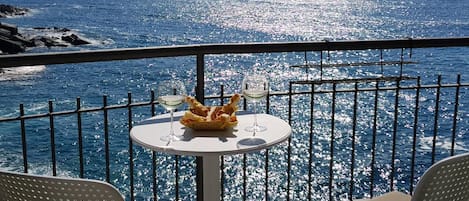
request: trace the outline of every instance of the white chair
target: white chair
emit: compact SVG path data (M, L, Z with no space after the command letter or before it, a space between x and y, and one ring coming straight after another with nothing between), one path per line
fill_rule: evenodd
M440 201L469 201L469 153L466 153L446 158L432 165L423 175L417 184L413 195L411 196L396 191L384 194L384 195L376 197L372 199L363 199L360 201Z
M124 201L123 197L117 189L111 185L105 182L94 180L85 179L67 178L34 175L7 171L0 170L0 199L7 201L22 200L20 201L64 200L110 201Z

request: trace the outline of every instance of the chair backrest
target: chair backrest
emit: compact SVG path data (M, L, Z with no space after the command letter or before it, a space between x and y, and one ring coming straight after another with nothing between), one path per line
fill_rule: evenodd
M412 201L448 200L449 201L469 201L469 153L466 153L446 158L434 164L425 172L416 186L415 192L412 197Z
M20 200L24 201L61 200L75 200L106 201L124 201L124 199L120 193L116 188L109 184L101 181L85 179L67 178L34 175L7 171L0 170L0 199L7 201Z

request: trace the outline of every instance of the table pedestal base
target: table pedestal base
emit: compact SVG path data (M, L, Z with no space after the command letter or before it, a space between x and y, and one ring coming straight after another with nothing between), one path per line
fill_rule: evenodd
M221 192L220 173L220 157L216 155L214 156L203 156L203 193L204 201L220 201Z

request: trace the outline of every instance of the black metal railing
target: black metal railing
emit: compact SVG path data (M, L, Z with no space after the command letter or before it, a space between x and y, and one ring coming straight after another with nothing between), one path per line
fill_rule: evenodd
M400 190L412 193L417 180L415 176L415 166L417 158L416 154L419 141L418 137L419 133L419 117L425 116L433 121L431 150L428 155L431 159L427 164L434 164L436 156L441 154L436 150L437 136L441 135L447 135L451 141L448 155L455 155L455 149L457 126L465 127L465 125L458 125L461 114L459 109L461 96L465 97L460 90L467 91L468 83L461 83L460 74L454 84L442 84L440 75L436 85L422 85L419 76L413 82L402 84L404 80L399 77L394 77L366 79L305 81L291 82L290 89L296 85L310 85L310 117L309 122L310 129L308 133L309 139L309 156L307 164L311 164L313 160L313 155L317 150L313 150L313 137L316 132L314 128L317 120L314 116L314 107L318 99L314 96L329 96L327 107L330 107L330 120L327 124L327 134L330 135L329 146L328 186L329 190L328 194L329 200L336 200L332 189L338 189L333 184L335 176L334 171L334 163L345 158L335 159L336 151L344 149L334 147L336 127L337 121L335 117L338 98L339 94L347 94L349 100L348 104L352 103L348 111L352 120L349 129L351 129L351 148L349 164L343 164L350 169L349 188L345 190L351 200L354 196L355 181L354 176L356 147L356 138L361 136L356 133L359 128L357 119L360 109L358 107L360 94L371 93L366 104L370 104L371 115L368 119L371 123L372 129L366 134L372 136L369 150L371 157L369 176L368 195L373 197L375 192L374 186L376 181L377 172L376 157L390 157L389 177L387 183L390 190L395 190L396 182L398 175L396 171L396 160L398 152L407 152L411 154L407 172L400 172L400 178L408 180L406 188L399 187ZM377 144L378 122L379 114L383 112L378 106L383 95L390 92L395 94L387 98L391 111L389 122L392 126L388 130L391 134L388 139L391 143L391 150L387 153L378 154L376 148ZM413 121L408 122L412 125L412 131L406 131L412 134L411 140L401 144L397 143L398 136L403 134L398 124L405 115L401 114L406 111L413 113L409 115ZM449 126L441 126L439 110L443 94L445 94L445 100L452 100L452 118L446 120ZM428 90L434 93L434 114L421 114L421 96L429 96ZM308 183L311 183L313 178L321 175L313 175L311 166L308 166ZM412 99L408 98L405 102L413 104L409 105L400 103L402 96L412 94ZM312 196L312 186L308 186L308 199ZM338 89L339 84L347 83L347 87ZM326 89L315 89L324 85L331 85ZM383 83L393 83L393 86L382 86ZM291 90L289 101L295 93ZM292 122L292 112L289 112L289 118ZM294 104L290 102L289 106L291 111ZM409 146L409 149L405 149L399 146ZM287 191L287 198L290 197L290 191ZM358 86L366 82L364 87ZM358 182L363 186L365 182ZM325 126L324 122L319 126ZM289 157L292 151L288 151ZM289 148L292 142L289 141Z
M249 200L255 199L310 200L351 200L355 198L373 196L387 190L401 190L411 193L423 170L445 154L437 150L438 139L445 137L451 141L447 156L457 154L456 143L464 143L465 139L457 134L458 128L465 129L466 125L462 118L468 115L466 109L461 110L461 101L466 100L469 83L461 83L461 75L452 83L443 83L440 76L435 84L422 84L420 78L402 76L402 65L413 64L402 59L393 64L401 65L397 76L385 76L353 78L328 79L322 76L322 68L333 67L367 66L360 62L345 64L324 64L322 51L336 51L374 49L393 49L441 47L469 47L469 38L453 38L449 39L417 39L366 41L349 41L301 43L271 43L247 44L204 45L106 50L0 56L0 68L27 65L76 63L162 57L195 56L197 73L196 96L200 101L211 100L221 104L232 94L226 94L222 85L218 94L205 96L205 66L204 57L211 54L321 51L321 57L317 64L303 67L321 69L321 79L288 80L289 87L288 91L271 91L265 104L266 111L289 121L295 132L284 146L264 151L260 155L222 156L222 198ZM24 105L20 103L18 116L0 118L0 126L4 123L18 122L21 135L22 159L23 172L28 172L30 168L28 160L28 132L27 125L29 121L41 119L48 123L52 175L57 175L56 120L62 117L76 116L79 170L78 177L87 177L83 137L85 115L103 113L101 117L92 117L96 121L102 122L104 142L104 180L117 185L112 179L112 149L110 139L110 112L124 110L127 117L119 123L131 130L135 113L145 113L152 116L157 114L155 107L157 103L152 92L148 101L134 102L129 92L126 104L108 105L107 96L103 96L102 107L82 107L80 97L76 101L76 108L72 110L54 111L54 102L48 101L48 113L26 115ZM120 138L127 138L128 166L128 183L122 184L129 200L139 199L135 184L135 163L145 159L136 155L135 149L128 135ZM195 196L181 197L180 167L186 159L197 167L193 174L200 177L201 158L174 156L174 163L174 196L176 200L191 198ZM158 163L162 156L151 151L151 197L155 200L161 198L158 180ZM258 164L261 160L263 164L261 181L253 181L263 187L262 192L253 192L256 188L251 188L250 166ZM226 161L239 160L242 167L241 192L239 197L235 196L239 183L230 180L235 168ZM425 138L431 132L431 151L418 149L423 144L419 139ZM271 106L277 99L289 107L278 109ZM197 191L197 198L201 198L202 189L191 186L189 192ZM381 67L388 64L382 60L369 65ZM451 118L442 118L442 113L452 110ZM272 160L285 160L284 163L273 163ZM386 184L386 188L379 188L378 185ZM424 112L425 106L433 109ZM444 100L445 110L440 109ZM304 173L307 177L300 176L298 172ZM245 101L242 108L248 108ZM404 135L411 133L411 139ZM287 172L285 177L277 176ZM195 183L199 184L200 180L195 178ZM235 186L235 190L230 190L230 186Z

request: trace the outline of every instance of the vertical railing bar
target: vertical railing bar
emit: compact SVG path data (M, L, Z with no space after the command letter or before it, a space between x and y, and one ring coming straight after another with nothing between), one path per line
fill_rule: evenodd
M107 101L107 97L105 94L103 97L103 106L104 124L104 135L105 147L105 151L106 177L106 182L110 183L110 164L109 137L108 118Z
M82 126L81 107L81 101L80 97L77 97L76 102L77 119L78 135L79 154L80 172L80 178L84 178L84 166L83 147L83 139Z
M372 134L372 146L371 155L372 159L371 162L370 189L370 195L371 199L373 197L374 181L375 161L375 157L376 141L377 133L378 105L378 98L379 92L378 94L379 88L379 82L378 80L375 84L375 86L376 92L375 90L374 109L373 123Z
M384 76L384 63L383 60L384 62L383 57L383 49L380 49L380 62L381 76Z
M247 197L247 172L246 168L247 164L247 159L246 154L243 154L243 201L246 201Z
M268 181L269 163L269 149L266 149L265 152L265 167L264 165L265 176L264 180L265 186L264 192L265 200L267 201L268 199L268 187L269 187L268 183L269 179Z
M434 164L435 160L436 143L438 130L438 126L439 108L440 97L441 87L441 75L439 75L438 78L437 84L437 88L435 104L435 108L434 125L434 133L433 137L432 154L432 160L431 164Z
M266 114L270 114L270 87L266 90L269 90L267 91L266 100Z
M55 130L54 126L53 107L53 103L50 99L49 102L49 113L50 129L51 147L51 152L52 166L53 176L55 176L57 175L56 164L56 158L55 139Z
M180 157L179 155L175 155L174 157L175 165L175 200L179 200L179 163ZM177 94L176 93L176 89L173 89L173 95ZM174 110L177 111L177 109Z
M287 189L286 200L289 201L290 199L290 192L291 168L291 138L292 137L288 138L287 155L287 184L286 191ZM289 94L288 92L289 97L288 114L288 122L291 126L292 122L292 84L293 83L289 82Z
M224 86L222 83L220 86L220 97L219 95L220 100L220 104L221 106L224 105Z
M204 54L202 53L198 53L196 57L196 63L197 67L196 72L196 83L197 81L196 88L196 98L200 103L204 104L204 99L205 95L204 94L205 85L204 58ZM197 197L197 201L203 201L203 190L204 192L203 185L203 158L199 156L197 157L196 158L196 175Z
M269 162L269 149L266 149L265 152L265 164L264 168L265 172L265 192L265 200L267 201L268 199L268 190L269 184L268 180ZM266 98L266 114L270 114L270 88L269 86L268 91Z
M394 112L393 129L392 144L391 163L391 174L389 175L390 179L390 190L392 191L394 188L395 165L396 151L397 134L398 124L398 115L399 111L398 109L400 90L400 80L396 80L396 88L394 106Z
M196 92L196 98L200 103L204 104L204 100L205 94L204 96L205 82L204 62L204 54L197 54L196 60L197 66L196 83L197 81L196 89L195 94Z
M413 132L413 136L412 155L411 165L410 178L410 187L409 191L411 194L413 193L415 165L416 153L416 149L418 125L418 119L420 103L420 94L421 84L420 77L421 76L417 77L416 97L415 104L414 117Z
M305 72L307 77L306 80L309 80L309 67L307 67L308 63L307 53L305 50L304 54L305 66L306 66L305 71L307 72Z
M336 94L336 83L333 83L332 100L331 107L331 137L330 152L329 171L329 199L330 201L334 200L332 199L333 175L334 152L334 144L335 132L334 134L335 128L335 114Z
M155 100L155 91L153 90L150 91L150 95L151 111L151 116L155 116L156 115Z
M355 147L356 127L357 121L358 101L358 82L355 82L354 87L355 91L354 92L354 104L353 111L352 136L352 140L351 145L352 143L351 158L351 164L350 168L351 174L350 172L351 177L350 179L349 196L349 200L352 201L353 194L354 188L354 177L355 157Z
M322 80L323 74L323 51L321 51L320 54L320 80Z
M203 158L199 156L197 156L196 159L196 173L197 197L197 201L203 201L203 166L202 168L203 162Z
M243 110L247 110L247 100L245 97L243 100Z
M451 154L452 157L454 154L455 143L456 135L457 121L459 106L459 99L461 80L461 76L462 75L458 74L457 79L457 83L455 95L454 113L453 116L452 135Z
M224 157L222 154L220 157L220 181L221 196L220 194L222 201L224 197L224 185L225 181L224 168ZM224 86L222 83L220 86L220 105L224 105Z
M157 177L156 170L157 172L156 159L156 151L152 150L152 163L153 187L153 200L155 201L159 200L157 198L157 185L158 185L157 181ZM156 115L155 102L155 91L153 90L150 91L151 115L152 117Z
M313 151L313 145L314 127L313 129L314 123L314 106L315 100L314 102L315 94L315 88L314 84L311 84L311 94L310 107L311 107L310 111L310 115L309 128L310 126L309 135L309 150L308 169L308 187L307 185L308 191L308 200L312 200L312 177L313 171L312 171Z
M413 58L412 57L413 51L413 39L410 37L408 38L409 42L409 59Z
M130 199L131 201L135 200L134 197L134 170L133 151L133 144L130 135L128 135L129 153L129 180L130 192ZM128 123L129 133L132 128L132 107L131 105L132 101L132 97L130 92L128 92L128 103L127 107L128 111Z
M179 162L180 156L176 155L175 156L174 158L175 162L175 191L176 199L174 200L179 200Z
M404 55L404 48L401 48L400 62L399 66L400 64L400 77L404 76L403 75L403 71L404 57L403 59Z
M22 104L19 105L20 112L20 116L21 120L20 119L21 135L22 145L23 163L23 171L24 173L28 173L28 169L27 152L27 144L26 137L25 120L23 119L24 113L24 105Z

